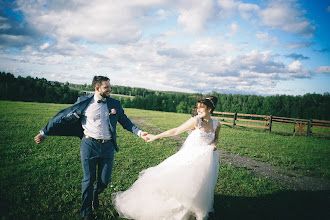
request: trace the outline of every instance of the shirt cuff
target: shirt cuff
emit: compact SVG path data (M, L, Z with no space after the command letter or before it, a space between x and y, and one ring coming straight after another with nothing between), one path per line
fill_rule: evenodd
M41 130L40 129L40 133L43 137L47 137L47 135Z
M140 138L141 136L142 130L139 130L137 134Z

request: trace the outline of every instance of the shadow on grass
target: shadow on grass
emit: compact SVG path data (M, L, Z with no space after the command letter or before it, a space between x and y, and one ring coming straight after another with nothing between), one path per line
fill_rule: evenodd
M215 212L209 214L209 220L228 220L245 219L243 220L252 219L254 220L259 219L265 220L274 219L295 219L303 220L305 219L326 220L330 219L330 191L282 191L282 192L265 196L255 197L239 197L215 195L214 202L214 206ZM111 208L100 210L96 219L120 219L111 204Z
M328 220L330 216L330 191L319 191L315 192L311 191L283 191L278 193L265 196L255 197L239 197L215 195L214 202L215 213L210 213L209 220L219 220L254 219L252 220L260 219L264 220L275 219L297 219L301 220L303 219ZM94 213L95 219L114 220L120 219L109 200L106 205L104 204ZM72 213L48 213L48 215L40 214L36 217L31 212L28 219L81 219L78 212ZM11 219L6 217L1 209L0 215L0 219ZM14 219L23 219L23 216L18 214ZM6 208L5 204L1 204L2 208Z
M225 196L215 195L214 202L215 213L211 213L209 220L222 219L295 219L330 219L330 191L319 191L315 192L311 191L284 191L279 193L260 197L241 197Z

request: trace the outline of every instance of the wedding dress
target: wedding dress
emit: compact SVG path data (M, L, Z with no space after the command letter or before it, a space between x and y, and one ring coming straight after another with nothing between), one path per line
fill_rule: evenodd
M123 192L122 191L112 194L112 202L120 217L129 219L142 220L147 220L176 219L180 220L189 219L192 215L198 220L207 219L208 213L213 211L214 188L217 180L219 167L219 152L209 144L214 140L216 128L219 122L213 118L213 132L207 133L201 129L201 119L199 119L199 125L197 129L193 130L187 138L180 150L175 154L171 156L158 165L142 171L134 184L127 190Z

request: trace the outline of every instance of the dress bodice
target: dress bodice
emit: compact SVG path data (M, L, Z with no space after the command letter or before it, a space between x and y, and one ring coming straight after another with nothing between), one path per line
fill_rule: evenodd
M213 125L213 130L209 132L206 132L201 129L201 120L202 119L198 118L199 122L198 124L198 128L192 131L186 140L184 145L195 146L195 147L209 145L211 144L215 137L215 131L217 127L218 123L218 120L214 119L212 119Z

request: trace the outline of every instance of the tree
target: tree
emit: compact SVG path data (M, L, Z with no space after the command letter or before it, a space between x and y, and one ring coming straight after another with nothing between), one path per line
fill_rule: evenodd
M187 103L183 101L182 100L179 104L178 106L177 104L176 111L176 112L181 113L187 113Z

